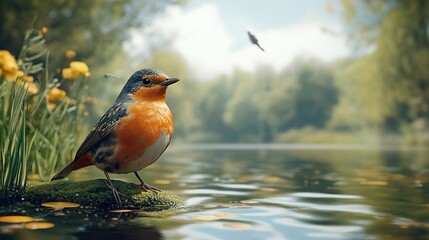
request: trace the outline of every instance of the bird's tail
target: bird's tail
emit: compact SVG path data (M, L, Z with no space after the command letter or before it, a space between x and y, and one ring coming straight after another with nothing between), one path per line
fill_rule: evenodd
M70 174L73 170L75 170L92 165L91 159L89 155L83 155L81 158L77 159L76 159L71 162L54 176L52 177L51 181L52 181L64 178Z
M52 177L51 181L52 181L64 178L69 175L70 172L74 170L75 161L74 163L74 161L70 163L60 171L54 176Z

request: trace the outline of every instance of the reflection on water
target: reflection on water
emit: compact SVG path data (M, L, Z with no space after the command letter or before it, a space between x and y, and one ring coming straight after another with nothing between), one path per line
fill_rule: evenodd
M55 228L43 230L25 230L5 224L0 225L0 239L209 239L429 239L429 172L428 149L416 148L382 148L362 146L320 145L190 145L174 147L154 165L141 172L147 182L177 194L187 201L187 206L174 215L163 218L148 217L144 212L120 213L103 212L85 209L52 211L32 206L20 205L1 209L1 215L16 213L33 216L56 224ZM103 178L103 174L94 167L72 173L71 179ZM136 182L131 174L114 177L128 181Z

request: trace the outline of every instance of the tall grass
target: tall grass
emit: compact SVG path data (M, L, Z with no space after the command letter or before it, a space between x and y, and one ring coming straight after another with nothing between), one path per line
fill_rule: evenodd
M7 61L0 57L0 189L7 189L25 188L28 174L42 180L49 179L58 169L71 159L77 146L78 134L82 121L82 114L86 92L84 87L86 83L84 76L89 76L88 72L81 73L80 69L72 69L73 77L67 76L71 80L64 91L58 89L64 86L64 82L68 81L65 76L58 75L50 75L47 69L49 54L46 48L44 35L38 31L32 30L27 32L21 52L16 62L10 54ZM53 96L54 90L63 94L59 96ZM79 67L83 64L87 68L84 63L78 63ZM9 67L16 63L17 67ZM9 69L9 76L6 74Z
M0 176L1 186L10 187L24 187L26 182L26 169L30 152L35 138L35 134L30 135L26 130L26 121L27 115L25 97L27 92L24 88L17 86L21 80L16 84L6 84L4 83L0 85L2 107L0 127L1 144L0 153L1 153Z

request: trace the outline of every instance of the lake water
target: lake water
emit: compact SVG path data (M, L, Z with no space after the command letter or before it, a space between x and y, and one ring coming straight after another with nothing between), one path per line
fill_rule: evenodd
M380 147L332 145L189 145L173 146L158 162L144 170L140 174L146 182L179 195L188 205L169 217L149 217L143 213L115 213L81 209L76 215L76 210L49 211L43 208L14 206L0 208L1 215L12 213L27 214L56 224L54 228L43 230L28 230L4 224L0 225L0 239L98 239L102 240L115 239L320 239L429 239L429 149L423 148ZM103 178L102 172L94 168L86 168L73 173L69 179L76 180ZM113 178L138 183L132 173L125 176L112 175Z

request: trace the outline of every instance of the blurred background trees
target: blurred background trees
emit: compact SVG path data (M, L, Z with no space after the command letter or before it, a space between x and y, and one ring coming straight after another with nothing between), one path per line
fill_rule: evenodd
M360 1L342 0L344 18L349 27L351 37L357 45L374 49L372 52L355 60L346 67L341 76L343 82L338 82L343 92L341 101L338 107L335 117L338 124L352 128L368 128L376 131L406 134L412 131L421 131L427 127L429 114L429 55L428 32L429 6L428 2L423 0L403 1L399 0L383 1ZM342 114L353 114L355 117L341 117ZM355 110L347 112L351 107Z

